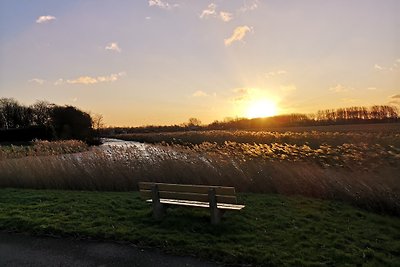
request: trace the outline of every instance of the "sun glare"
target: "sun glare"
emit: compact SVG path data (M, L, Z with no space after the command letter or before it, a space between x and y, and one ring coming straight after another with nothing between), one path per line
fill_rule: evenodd
M273 116L277 114L277 108L275 103L269 100L257 100L251 103L250 104L247 110L247 112L246 117L251 118L269 117Z

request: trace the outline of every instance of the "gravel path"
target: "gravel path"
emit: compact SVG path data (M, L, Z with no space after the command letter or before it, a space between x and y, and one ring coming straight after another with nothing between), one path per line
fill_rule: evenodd
M0 266L28 266L32 267L43 266L130 266L152 267L155 266L165 267L170 266L191 266L196 267L219 266L215 264L207 262L191 257L183 257L167 255L156 249L141 249L131 245L126 245L108 242L77 240L62 238L63 239L40 237L34 237L22 234L18 234L0 233Z

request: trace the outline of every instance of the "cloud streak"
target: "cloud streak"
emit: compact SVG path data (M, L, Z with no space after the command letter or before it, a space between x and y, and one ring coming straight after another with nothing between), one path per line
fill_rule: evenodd
M41 85L45 83L46 81L42 79L36 78L34 78L30 80L27 82L34 83Z
M338 84L335 86L330 88L329 91L336 93L345 93L351 90L351 88L346 87L340 84Z
M118 73L112 74L104 76L99 76L95 77L89 76L80 76L75 79L71 79L65 80L61 78L54 82L54 85L73 84L77 84L90 85L107 82L113 82L117 81L120 77L124 76L127 74L124 72L120 72Z
M242 26L236 27L233 33L229 38L225 39L224 38L224 42L225 46L230 46L233 42L240 41L245 37L248 32L252 31L252 29L248 26L244 25L246 26Z
M56 17L54 16L48 15L44 15L46 16L41 16L37 18L36 23L40 24L49 22L53 20L56 20Z

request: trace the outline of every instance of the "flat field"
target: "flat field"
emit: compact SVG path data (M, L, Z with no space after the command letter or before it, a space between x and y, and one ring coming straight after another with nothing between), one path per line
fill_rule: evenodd
M227 212L220 225L210 225L209 220L209 213L207 209L180 208L170 208L164 220L156 221L151 218L151 206L140 198L138 192L89 192L13 189L0 189L0 230L26 232L37 235L45 235L130 242L142 246L158 247L169 253L184 255L193 255L206 259L236 266L362 266L397 266L400 261L400 218L379 215L361 210L340 202L326 201L300 197L287 197L280 195L246 193L239 195L239 202L247 206L239 212Z

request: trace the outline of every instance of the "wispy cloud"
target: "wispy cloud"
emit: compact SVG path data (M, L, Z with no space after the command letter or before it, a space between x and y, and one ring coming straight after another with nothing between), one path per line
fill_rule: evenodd
M42 79L36 78L34 78L30 80L27 82L39 84L41 85L45 83L46 81Z
M218 18L225 22L228 22L233 19L233 14L229 12L223 11L217 12L216 7L217 9L217 5L213 3L210 3L207 8L203 10L199 17L202 19L204 19L210 17Z
M391 65L382 66L377 64L374 65L374 69L380 71L392 71L390 72L399 71L400 69L400 59L396 59Z
M367 90L372 91L374 91L378 89L375 87L368 87Z
M71 84L81 84L88 85L106 82L112 82L116 81L121 77L126 75L126 73L124 72L119 72L119 73L102 76L93 77L91 76L80 76L75 79L68 79L66 80L61 78L54 82L54 85Z
M271 71L265 74L266 79L267 78L276 76L281 75L287 74L287 71L283 70L279 70L275 71Z
M329 91L331 91L335 93L345 93L351 90L353 88L346 87L340 84L337 84L336 86L329 88Z
M207 17L216 15L216 6L217 8L216 4L212 3L210 4L209 4L207 8L203 10L200 16L200 18L207 18Z
M192 94L192 97L207 97L210 95L205 92L201 90L199 90L195 92Z
M41 16L37 18L36 23L42 24L40 23L45 23L49 22L53 20L56 20L56 17L54 16L48 15L44 15L46 16Z
M114 42L110 43L105 47L105 50L109 50L114 51L119 53L121 52L121 48L119 47L118 43Z
M164 9L171 9L171 5L167 2L163 0L149 0L148 3L150 7L156 7Z
M225 46L230 46L233 42L242 40L246 35L249 32L253 30L248 26L238 26L240 27L236 27L233 33L229 38L225 39L224 38L224 42Z
M244 1L244 5L238 10L241 12L243 12L252 11L258 8L259 4L259 0L252 0L248 1Z

